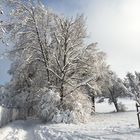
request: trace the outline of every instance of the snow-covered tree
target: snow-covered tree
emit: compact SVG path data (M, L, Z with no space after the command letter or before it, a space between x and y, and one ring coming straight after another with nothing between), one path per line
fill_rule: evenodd
M36 108L37 104L40 107L47 107L42 109L43 112L38 114L44 114L44 111L45 110L48 117L46 120L50 120L51 112L55 112L53 107L51 108L49 100L54 100L53 105L57 104L57 107L55 106L62 114L70 112L75 112L77 119L82 113L80 120L89 115L91 111L91 98L89 95L92 93L85 94L83 88L85 86L92 90L97 91L98 84L97 83L101 81L107 68L105 61L105 56L103 52L99 51L96 47L96 43L93 43L87 46L84 42L86 35L85 24L83 16L77 16L74 18L67 18L63 16L58 15L47 9L38 1L34 1L30 0L25 2L18 0L10 1L11 6L12 4L11 20L13 28L10 30L11 40L14 45L13 49L10 53L10 57L13 62L9 71L12 76L12 79L10 83L11 94L14 104L20 107L24 107L28 113L29 108ZM57 93L59 93L59 104L56 100ZM48 88L46 92L40 90L45 88L43 87ZM51 90L54 90L56 95L52 94ZM45 103L43 97L45 97L46 101ZM89 113L83 113L87 111Z
M104 97L109 99L109 103L113 103L115 107L117 112L122 111L123 109L121 104L119 103L118 102L118 98L120 97L124 97L128 93L127 89L124 84L122 80L119 78L117 76L114 72L109 71L104 84L102 88L102 96L104 96Z
M129 72L129 74L128 72L125 79L125 83L124 81L126 87L128 88L129 93L131 97L133 97L136 102L140 103L140 73L139 72L135 72L135 74Z
M26 97L28 98L23 98L25 103L29 101L31 105L32 100L31 99L36 97L36 93L41 87L48 86L49 80L47 80L48 75L48 67L47 54L48 48L50 41L49 42L50 37L49 37L51 26L51 22L52 22L51 18L52 16L50 12L49 14L49 10L45 10L43 6L39 3L35 5L30 1L26 2L18 1L14 0L16 1L9 1L12 6L12 12L10 13L12 18L11 21L14 25L12 30L10 31L11 35L11 41L12 41L14 45L13 49L10 53L10 58L13 62L11 68L8 72L12 75L11 88L12 94Z
M106 59L106 54L98 49L97 47L97 43L93 43L89 45L88 45L83 52L84 53L80 56L83 58L79 59L80 61L78 65L79 65L79 69L77 69L78 73L79 81L83 81L88 78L86 77L94 76L94 80L92 80L82 87L82 90L91 97L93 104L93 109L95 112L95 96L98 96L96 95L101 94L100 90L102 85L103 85L105 79L108 72L109 67L106 63L105 61Z

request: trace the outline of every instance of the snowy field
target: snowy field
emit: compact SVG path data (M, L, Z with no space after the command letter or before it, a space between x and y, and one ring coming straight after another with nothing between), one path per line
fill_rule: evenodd
M40 124L42 123L36 120L20 121L15 121L0 129L0 140L140 140L140 129L138 129L137 119L136 115L135 106L135 102L132 101L127 99L121 99L121 102L126 104L128 107L127 112L116 113L112 112L115 110L113 105L108 105L108 103L106 102L98 104L97 102L96 106L97 112L93 117L93 121L89 123L76 125L74 124Z

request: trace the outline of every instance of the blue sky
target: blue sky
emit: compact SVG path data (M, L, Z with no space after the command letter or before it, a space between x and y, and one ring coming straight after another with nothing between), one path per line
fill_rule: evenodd
M140 0L44 0L44 4L47 6L52 8L53 10L68 16L72 16L80 13L84 14L87 19L87 30L89 35L88 42L98 42L98 46L99 48L107 53L107 63L111 65L111 69L115 71L121 77L123 77L128 71L132 72L136 70L136 71L140 71L140 66L139 62L140 58L140 22ZM6 71L7 71L9 67L9 63L7 61L1 60L0 61L0 84L4 83L9 80L8 76L6 75Z

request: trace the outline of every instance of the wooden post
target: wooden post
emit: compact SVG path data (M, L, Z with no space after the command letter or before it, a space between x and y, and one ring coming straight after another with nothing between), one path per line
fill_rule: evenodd
M136 103L136 107L137 113L138 123L140 129L140 111L139 110L140 104Z
M139 117L140 113L139 111L137 114L139 127L140 129L140 115Z

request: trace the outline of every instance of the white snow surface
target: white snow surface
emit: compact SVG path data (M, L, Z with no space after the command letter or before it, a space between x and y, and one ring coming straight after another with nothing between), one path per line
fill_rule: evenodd
M115 113L114 111L114 107L112 105L108 107L107 100L103 103L99 104L97 102L96 106L97 112L94 116L93 114L93 121L85 124L44 124L42 123L38 120L33 120L29 119L25 121L21 121L21 120L13 122L4 127L0 128L0 140L140 140L140 130L138 127L137 118L135 108L135 102L131 100L121 99L121 102L127 105L128 108L126 112Z

